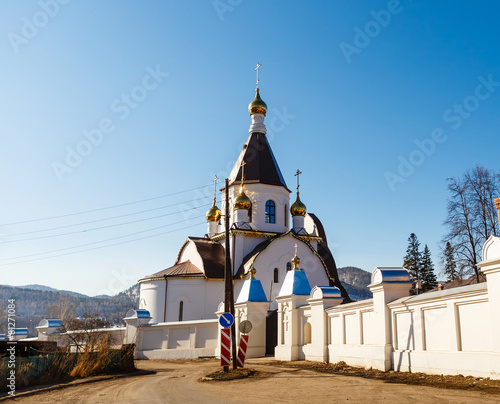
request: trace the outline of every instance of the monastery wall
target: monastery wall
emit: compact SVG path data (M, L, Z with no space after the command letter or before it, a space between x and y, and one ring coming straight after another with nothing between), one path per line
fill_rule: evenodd
M315 288L306 304L296 305L292 297L280 300L280 308L284 314L279 317L279 330L276 360L305 360L336 362L343 361L350 365L370 367L386 371L392 369L399 371L423 372L438 374L459 374L500 379L500 307L498 303L500 292L500 237L489 239L483 250L484 261L479 264L487 278L485 283L409 296L411 284L407 271L401 268L375 268L370 287L374 298L344 305L330 302L323 298L314 298Z
M279 360L308 360L334 363L343 361L350 365L376 368L385 371L389 370L449 374L459 374L500 379L500 237L490 237L483 248L484 261L478 264L487 279L485 283L409 296L411 285L408 272L403 268L375 268L369 286L374 298L343 305L340 291L335 287L315 286L308 295L290 294L276 297L278 311L277 344L274 357ZM153 322L149 311L142 309L130 311L125 319L126 329L97 330L115 332L125 343L137 343L136 358L141 359L177 359L219 355L220 329L217 319L165 322ZM237 326L244 320L250 320L253 325L249 341L247 358L264 356L266 349L266 318L270 302L239 298L235 305ZM57 320L44 320L38 328L40 340L55 340L62 344L64 336L58 332ZM219 303L216 314L220 316L224 307ZM172 300L181 298L173 293Z
M202 357L214 356L218 341L218 319L205 320L174 322L153 324L137 328L137 333L135 336L137 346L136 353L136 359L190 359Z

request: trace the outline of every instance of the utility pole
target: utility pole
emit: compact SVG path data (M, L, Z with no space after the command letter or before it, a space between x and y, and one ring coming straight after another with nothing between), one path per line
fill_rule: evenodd
M225 208L225 288L224 309L225 313L230 312L235 318L233 279L230 252L230 229L229 222L230 216L229 193L229 180L225 179L225 199L226 203ZM231 326L231 337L233 369L236 369L237 365L236 358L236 335L235 322ZM229 367L224 365L224 372L228 373Z

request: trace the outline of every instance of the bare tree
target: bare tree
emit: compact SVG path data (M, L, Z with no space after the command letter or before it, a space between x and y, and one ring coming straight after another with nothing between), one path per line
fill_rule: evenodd
M71 297L66 294L61 294L58 303L54 305L47 307L46 311L50 317L57 318L63 321L63 323L67 321L76 317L76 313L77 303Z
M78 352L93 352L101 344L103 340L106 340L106 344L111 342L110 333L104 328L109 327L109 322L100 317L98 313L86 313L80 318L70 318L63 321L64 331L66 331L65 335L68 341L70 346L74 346Z
M443 224L449 229L443 240L443 244L450 243L454 252L458 270L466 274L474 273L478 282L481 280L477 264L481 259L481 246L489 236L499 234L496 218L496 211L493 199L499 192L499 175L492 171L478 165L474 169L466 171L462 178L448 178L448 189L452 195L448 198L447 217Z

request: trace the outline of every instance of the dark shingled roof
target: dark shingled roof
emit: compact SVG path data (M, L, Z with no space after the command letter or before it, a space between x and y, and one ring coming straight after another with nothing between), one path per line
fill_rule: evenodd
M338 287L341 292L341 294L344 298L343 304L348 303L352 301L344 287L340 281L335 261L333 255L330 250L327 243L326 234L323 226L321 222L315 214L308 213L313 220L318 230L318 234L322 239L323 241L318 242L318 247L317 251L325 263L327 267L328 272L330 276L330 286L334 286ZM334 280L332 283L332 279Z
M245 267L249 262L253 263L254 259L276 238L271 238L265 240L257 245L252 251L245 256L236 273L235 276L237 278L242 276L245 275Z
M246 162L245 169L245 183L258 183L271 185L282 186L289 191L272 151L265 134L254 132L248 138L238 159L233 168L229 177L229 181L230 185L241 183L241 177L242 173L241 164L243 160Z
M161 271L151 275L145 277L141 280L155 279L154 278L170 277L174 276L179 277L184 277L182 276L191 277L204 277L203 271L197 267L188 260Z
M225 259L225 251L223 247L220 243L212 241L206 238L193 237L189 237L181 249L175 265L179 264L179 259L182 252L186 245L190 242L194 243L196 249L202 260L203 266L202 270L207 278L220 279L224 279Z

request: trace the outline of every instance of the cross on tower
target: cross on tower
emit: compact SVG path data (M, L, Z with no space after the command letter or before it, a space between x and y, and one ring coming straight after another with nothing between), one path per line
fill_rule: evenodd
M302 173L298 168L297 171L295 175L293 175L297 177L297 193L299 193L299 188L300 187L299 180L300 173L301 175Z
M296 243L295 244L295 256L297 256L297 249L298 247Z
M241 184L243 185L245 177L244 170L245 166L247 163L243 160L241 164L242 172L241 180Z
M257 78L256 87L258 91L259 88L259 69L261 66L260 62L259 64L258 62L257 65L255 69L254 69L257 73Z
M213 180L214 184L214 201L216 198L217 182L218 178L219 179L217 175L215 175Z

